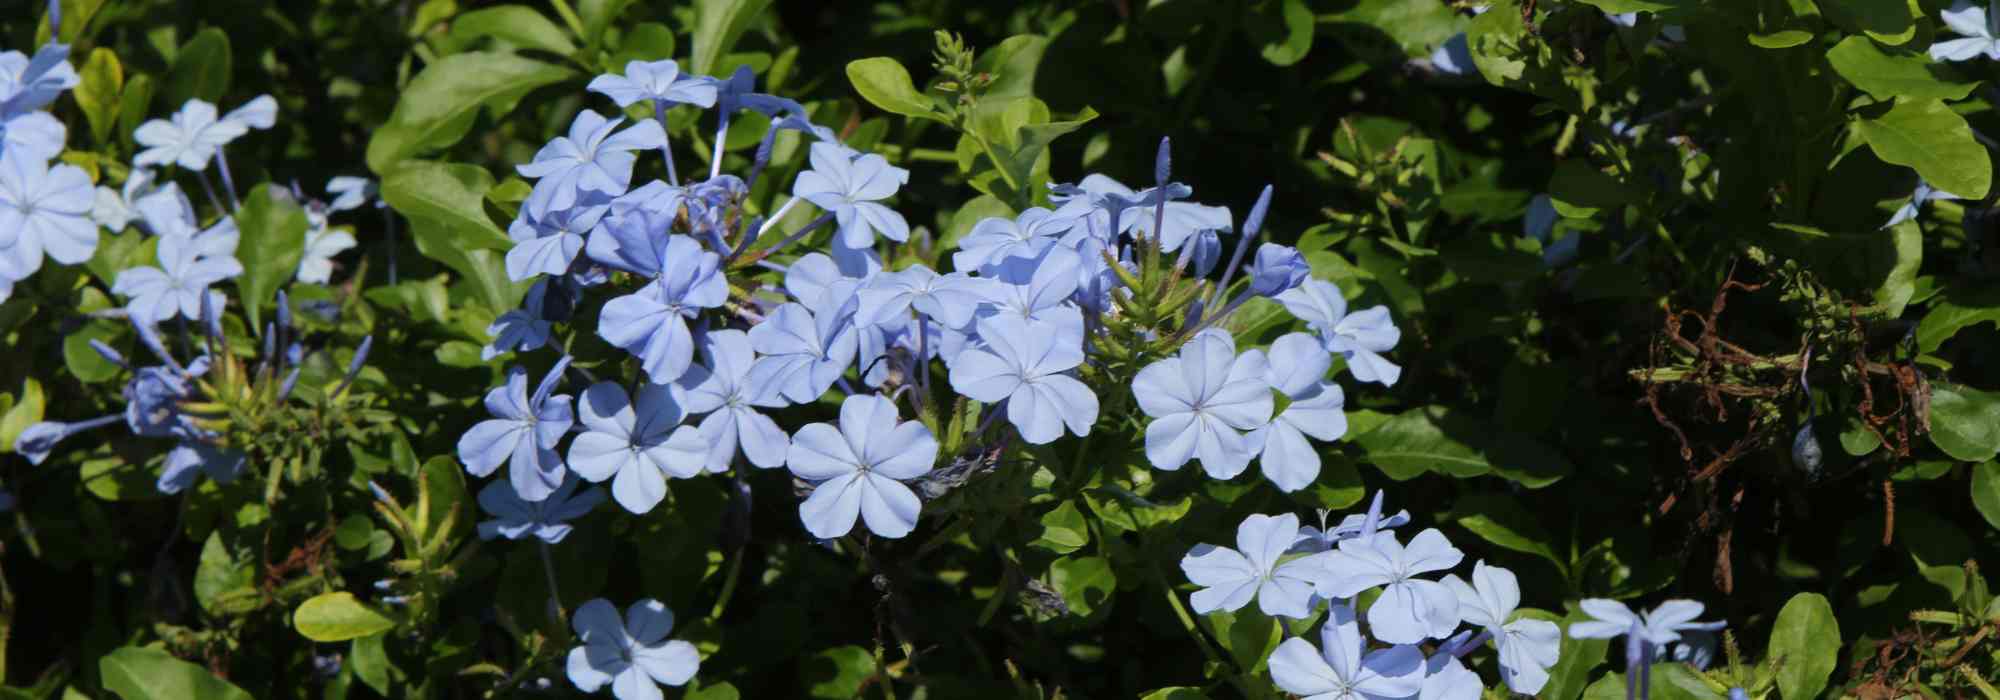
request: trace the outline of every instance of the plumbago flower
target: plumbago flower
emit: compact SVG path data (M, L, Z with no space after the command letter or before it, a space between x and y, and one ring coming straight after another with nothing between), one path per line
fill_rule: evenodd
M543 213L539 217L525 207L507 231L515 246L508 251L505 259L509 278L515 281L525 281L537 275L561 275L567 272L586 242L585 236L592 231L610 208L610 197L591 193L570 208Z
M1958 195L1931 187L1929 183L1920 179L1909 201L1901 206L1881 228L1886 229L1916 218L1925 204L1935 201L1961 200Z
M809 154L812 169L799 174L792 194L834 214L840 238L849 248L862 248L872 245L877 233L894 241L907 241L910 229L903 216L878 202L891 196L908 180L909 171L888 164L885 158L876 154L857 155L850 149L824 141L812 144Z
M485 330L494 340L482 349L482 360L490 361L495 357L508 352L526 352L540 348L548 343L553 331L551 322L543 317L546 296L549 292L550 280L545 279L535 282L524 298L522 308L507 311L500 316Z
M664 245L658 246L660 271L659 277L638 292L619 297L606 303L599 323L598 334L613 345L624 349L640 359L645 372L656 382L673 382L686 373L694 355L694 341L687 322L702 309L720 306L728 297L728 286L720 270L720 257L714 253L705 251L691 237L667 236ZM629 232L635 227L618 227Z
M1331 604L1318 647L1301 637L1288 638L1271 654L1269 665L1273 679L1281 689L1311 700L1400 700L1416 696L1423 688L1427 670L1424 656L1415 646L1401 645L1370 651L1360 629L1358 618L1348 603Z
M145 122L134 131L133 140L145 148L132 159L135 166L160 166L172 164L194 171L204 171L222 147L254 129L267 129L275 125L277 106L275 99L268 95L262 95L220 117L214 104L198 99L191 99L168 120L155 119Z
M613 498L630 513L645 514L665 498L666 477L689 478L700 474L709 449L696 428L680 424L686 413L672 385L646 384L637 391L636 400L616 383L600 382L584 390L577 413L586 430L572 442L568 455L568 467L581 477L597 483L611 478Z
M736 329L707 332L703 353L708 365L694 367L680 381L686 389L686 406L691 413L707 413L698 428L701 439L707 444L706 466L710 472L723 472L733 463L739 447L750 463L759 468L774 468L784 466L790 442L789 436L769 417L755 409L784 407L787 403L776 391L753 381L754 355L748 335Z
M38 110L52 103L64 92L76 86L80 81L80 76L69 63L69 46L51 42L38 49L32 58L19 51L0 52L0 116L12 116Z
M1726 626L1724 622L1696 622L1705 607L1701 603L1690 600L1669 600L1645 614L1636 614L1622 602L1606 599L1585 599L1580 602L1581 609L1594 619L1570 624L1568 634L1574 639L1610 639L1621 636L1626 638L1625 654L1628 695L1634 697L1650 686L1650 667L1660 649L1666 645L1681 640L1683 633L1714 632Z
M1288 311L1318 333L1326 350L1343 354L1348 364L1348 369L1358 380L1391 386L1400 378L1401 369L1380 355L1393 348L1400 339L1400 332L1393 324L1386 306L1376 306L1349 315L1344 297L1337 286L1330 282L1312 279L1275 297Z
M458 456L471 474L482 477L492 474L503 462L508 464L510 483L523 500L543 501L562 483L566 471L555 447L574 423L570 396L550 396L571 361L566 354L545 376L532 395L527 394L527 369L518 366L510 368L505 384L488 392L483 402L494 418L479 423L465 433L458 442Z
M1034 258L1079 227L1090 210L1087 199L1072 199L1056 210L1032 206L1015 218L991 217L980 220L959 242L960 251L953 253L953 265L960 270L975 270L1013 257Z
M801 519L815 538L826 539L841 537L851 531L858 517L875 535L890 538L901 538L913 531L922 506L917 497L903 482L929 473L940 448L928 429L918 422L899 422L895 403L876 395L853 395L842 403L838 426L821 422L805 426L793 436L786 463L797 477L817 483L812 493L800 506Z
M1064 429L1081 437L1089 434L1100 409L1095 394L1082 382L1064 373L1083 364L1083 348L1065 341L1064 335L1041 323L1004 316L997 316L979 321L980 344L959 354L949 372L952 388L965 397L991 404L1006 401L1008 419L1029 444L1047 444L1062 436Z
M1311 617L1316 578L1322 576L1324 553L1294 559L1281 564L1279 560L1290 548L1299 530L1299 517L1288 513L1276 517L1258 514L1247 517L1237 528L1236 550L1203 544L1191 548L1180 564L1190 581L1205 588L1192 594L1190 601L1195 612L1205 614L1218 610L1233 612L1241 608L1254 597L1265 614L1300 619Z
M1965 61L1983 55L1990 59L2000 60L2000 28L1992 24L2000 18L1989 14L1989 7L1964 0L1959 0L1952 7L1941 12L1940 18L1946 26L1963 38L1940 41L1932 45L1928 51L1933 60L1944 61Z
M793 403L811 403L827 392L854 361L859 341L853 324L851 306L814 310L801 303L789 302L778 307L760 323L750 329L748 336L754 350L761 356L751 370L751 382L768 387Z
M1175 471L1192 458L1199 458L1203 468L1212 478L1229 479L1241 473L1255 453L1254 445L1241 432L1261 427L1270 421L1273 402L1261 356L1238 358L1233 339L1226 332L1211 329L1198 334L1180 349L1178 356L1161 360L1142 369L1133 380L1133 394L1143 412L1154 419L1146 428L1145 450L1150 463L1157 468Z
M584 192L593 192L614 196L627 192L636 158L632 151L665 147L665 132L657 121L642 121L621 132L613 133L625 119L608 119L591 110L582 110L575 118L566 136L555 138L538 152L531 163L518 166L517 171L522 177L537 180L525 206L535 217L574 206Z
M871 278L869 285L859 290L857 317L871 324L880 324L904 317L913 309L927 319L941 323L950 328L962 328L971 324L978 306L997 292L991 290L992 280L956 272L941 275L918 263L898 272L883 272Z
M568 653L566 669L569 680L582 692L594 693L609 684L618 700L660 700L663 696L658 684L684 686L698 671L700 659L697 649L688 642L668 639L676 622L672 611L658 601L650 598L639 600L627 608L622 620L617 609L607 600L600 598L583 603L570 621L580 643Z
M1514 692L1529 695L1537 694L1550 678L1548 671L1558 660L1561 630L1554 622L1527 618L1509 621L1520 602L1520 589L1514 572L1479 561L1475 563L1470 585L1453 574L1446 576L1441 583L1451 589L1458 601L1460 613L1465 622L1482 627L1492 638L1498 652L1500 666L1505 682Z
M45 160L10 149L0 155L0 279L13 280L23 279L40 268L44 255L64 265L77 265L89 260L96 248L99 227L89 217L95 197L88 174L76 166L65 164L49 165Z
M670 60L650 62L633 60L626 64L624 75L599 75L586 88L610 98L622 108L643 100L665 103L687 104L705 108L715 105L717 94L715 80L681 74L677 62Z
M1310 485L1319 475L1320 459L1307 437L1330 442L1345 434L1347 423L1343 410L1344 394L1339 385L1323 380L1332 360L1316 339L1304 333L1292 333L1281 337L1271 345L1268 354L1258 350L1246 351L1245 356L1253 364L1259 362L1252 354L1264 355L1265 379L1269 386L1287 397L1289 404L1267 425L1257 428L1246 436L1247 440L1261 450L1259 460L1263 475L1282 491L1293 492Z
M177 316L198 321L210 286L243 273L243 267L235 258L226 256L203 257L192 233L174 232L159 237L157 252L159 267L142 266L120 271L111 291L129 298L126 309L136 319L152 323L162 323Z
M568 522L586 514L605 500L605 492L596 488L579 488L581 482L572 476L542 501L524 501L509 484L498 481L490 482L477 496L478 505L495 518L478 523L477 530L482 541L500 538L515 540L531 536L547 544L557 544L566 538L574 528Z
M1377 638L1393 644L1414 644L1427 639L1441 639L1450 635L1460 622L1457 598L1451 589L1439 582L1415 578L1419 574L1450 569L1461 563L1463 556L1437 529L1427 529L1417 534L1406 547L1390 532L1377 532L1342 541L1322 560L1325 574L1319 582L1319 594L1331 598L1352 598L1369 589L1383 586L1381 594L1367 611L1369 627Z

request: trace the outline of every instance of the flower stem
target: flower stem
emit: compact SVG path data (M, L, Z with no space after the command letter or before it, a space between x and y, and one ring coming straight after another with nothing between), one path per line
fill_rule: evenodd
M552 559L551 549L547 541L537 541L540 556L550 593L550 598L547 612L551 621L560 627L563 622L563 616L557 580Z

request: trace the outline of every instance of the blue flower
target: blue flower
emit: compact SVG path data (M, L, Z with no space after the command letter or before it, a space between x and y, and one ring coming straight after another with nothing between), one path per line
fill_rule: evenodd
M482 360L490 361L495 357L508 352L528 352L544 346L550 341L553 323L543 318L545 298L549 291L550 282L545 279L536 282L526 295L521 308L510 310L497 318L485 331L495 340L482 349Z
M776 468L784 465L790 438L773 420L755 409L783 407L786 403L775 387L753 383L755 360L750 339L744 332L731 329L711 331L706 334L703 352L708 365L694 367L680 382L686 388L686 407L691 413L708 414L699 424L700 436L708 446L706 465L710 472L726 471L733 462L739 447L749 462L759 468Z
M1485 690L1484 682L1477 674L1464 666L1455 655L1447 653L1438 653L1425 660L1426 675L1416 700L1480 700Z
M1206 544L1196 545L1181 559L1181 568L1191 582L1204 588L1192 594L1190 601L1196 614L1206 614L1219 610L1235 612L1255 597L1265 615L1305 619L1313 614L1314 579L1320 575L1320 561L1325 555L1313 555L1280 563L1299 529L1298 516L1289 513L1277 516L1252 514L1238 525L1235 550Z
M1680 640L1683 632L1721 630L1726 622L1698 622L1694 619L1702 614L1704 606L1696 601L1680 599L1670 600L1643 614L1634 613L1623 603L1606 599L1585 599L1580 602L1581 609L1594 619L1570 624L1568 632L1573 639L1610 639L1636 630L1639 639L1649 645L1660 646Z
M1330 282L1314 279L1275 297L1287 310L1317 333L1328 350L1343 354L1355 379L1392 386L1400 376L1401 368L1380 355L1396 346L1401 333L1394 325L1385 306L1378 305L1349 315L1345 299L1337 286Z
M1191 458L1200 458L1204 470L1213 478L1228 479L1240 474L1256 451L1240 431L1258 429L1269 421L1274 404L1261 362L1239 360L1231 336L1214 329L1197 334L1181 348L1177 356L1160 360L1142 369L1133 380L1132 391L1142 411L1153 419L1146 428L1145 449L1149 462L1158 469L1177 470Z
M139 200L156 189L153 171L145 168L133 168L120 189L116 191L102 185L97 188L91 212L92 220L116 235L141 218L137 208Z
M0 151L16 152L24 156L47 161L62 153L68 132L62 122L46 112L31 111L0 120Z
M74 87L80 82L80 77L68 61L69 47L63 44L49 43L40 47L32 58L18 51L0 52L0 117L9 117L40 109L54 102L61 93Z
M959 250L953 254L953 265L958 270L967 271L997 264L1009 258L1036 258L1074 229L1088 210L1065 206L1057 211L1032 206L1015 218L989 217L981 220L959 241Z
M1881 228L1886 229L1916 218L1924 204L1933 201L1956 200L1963 199L1958 195L1931 187L1928 182L1919 179L1917 186L1909 202L1900 207Z
M727 80L715 80L717 108L725 117L739 110L748 109L774 118L782 113L803 114L805 110L801 104L793 100L762 93L754 92L755 84L754 72L748 65L739 65Z
M568 272L578 253L585 247L586 235L596 227L609 208L609 199L601 195L592 195L581 199L572 207L536 215L524 207L507 232L515 244L505 256L507 273L513 281L524 281L538 275L560 275Z
M1392 529L1408 523L1411 519L1409 512L1404 510L1385 518L1381 514L1382 494L1377 492L1368 512L1350 514L1331 527L1326 527L1325 518L1328 512L1321 510L1321 527L1302 526L1292 551L1310 553L1328 551L1342 541L1362 536L1366 532Z
M872 324L885 323L914 309L928 318L953 328L964 328L970 324L979 305L997 293L992 280L974 277L958 272L941 275L920 264L898 271L876 275L859 292L858 318Z
M902 481L915 479L930 471L940 446L928 430L919 422L899 422L895 403L876 395L852 395L843 401L838 424L816 423L805 426L793 436L786 463L794 475L817 484L812 493L800 506L801 519L814 538L834 539L850 532L859 517L873 534L888 538L900 538L913 531L922 506L917 497Z
M80 168L66 164L50 165L43 160L10 151L0 154L0 277L20 280L39 269L44 255L64 265L77 265L89 260L96 248L99 227L89 217L95 194L88 175Z
M328 213L345 211L359 208L378 195L378 187L371 179L353 176L335 176L329 180L325 188L328 193L334 195L334 199L326 205Z
M701 474L708 447L694 427L680 425L686 414L671 385L645 384L639 389L635 402L618 383L599 382L584 391L577 413L586 430L571 443L567 465L578 475L594 483L612 479L612 497L628 511L639 514L648 512L666 497L665 477L688 478Z
M1293 492L1310 485L1318 476L1321 464L1318 452L1306 438L1332 442L1346 433L1347 421L1343 412L1344 394L1339 385L1323 380L1332 358L1316 339L1305 333L1292 333L1281 337L1272 344L1267 355L1257 349L1246 352L1245 358L1254 353L1264 356L1263 362L1267 367L1265 378L1270 387L1286 395L1291 403L1268 424L1255 429L1245 439L1261 449L1259 460L1262 474L1282 491Z
M1465 622L1483 627L1495 642L1503 677L1511 690L1524 695L1535 695L1547 683L1550 668L1558 661L1562 631L1555 623L1531 618L1511 619L1520 601L1520 590L1517 577L1505 568L1488 566L1481 560L1475 563L1470 585L1453 574L1446 576L1441 582L1451 589L1458 601L1460 615Z
M595 77L586 89L607 96L622 108L643 100L692 105L705 108L715 105L717 94L716 81L703 77L681 74L676 61L668 60L649 62L635 60L626 63L624 75L607 74Z
M1083 364L1084 350L1061 335L1022 319L998 315L979 322L981 345L961 352L950 369L949 379L955 392L988 405L1006 401L1008 419L1029 444L1047 444L1062 436L1065 427L1078 436L1088 435L1098 416L1099 403L1093 392L1080 381L1065 373Z
M517 172L524 177L537 180L525 206L537 216L574 206L584 192L597 192L612 196L623 194L628 188L636 158L632 151L663 147L666 138L661 126L655 121L640 121L624 131L612 134L625 119L608 119L591 110L582 110L575 118L566 136L556 137L538 151L531 163L517 166Z
M1323 626L1319 648L1300 636L1287 639L1270 655L1269 666L1274 682L1286 692L1316 700L1406 700L1417 695L1422 688L1427 669L1423 655L1415 646L1404 645L1371 651L1360 631L1358 618L1349 603L1333 603Z
M1369 589L1382 586L1382 593L1368 609L1368 623L1378 639L1393 644L1414 644L1428 639L1448 637L1460 622L1457 596L1440 582L1415 578L1418 574L1449 569L1459 564L1463 556L1437 529L1427 529L1417 534L1406 546L1396 540L1394 533L1384 532L1342 541L1324 559L1324 577L1319 580L1319 594L1331 598L1352 598Z
M571 396L550 396L570 362L569 356L563 356L543 379L531 397L527 392L527 370L518 366L510 368L505 384L488 392L483 402L494 419L482 421L466 432L458 442L457 453L469 472L477 476L489 476L504 462L509 464L509 478L516 492L523 500L537 501L546 499L562 482L566 470L556 451L557 444L573 424Z
M191 99L168 120L153 119L139 126L133 133L134 142L145 148L134 157L133 166L156 166L172 164L194 171L203 171L222 147L254 129L267 129L275 124L277 104L270 95L262 95L219 118L216 105L199 99Z
M811 146L809 158L813 169L800 174L794 184L793 194L835 214L839 235L848 247L861 248L872 244L877 233L895 241L907 241L909 233L908 223L902 215L877 202L892 196L908 179L909 171L889 165L881 155L869 154L854 158L850 150L833 143L817 142Z
M1038 258L1011 257L981 270L981 275L995 281L987 287L994 314L1047 324L1065 337L1066 341L1081 345L1084 328L1081 310L1070 302L1081 281L1082 260L1076 253L1064 247L1050 247Z
M669 383L680 378L692 362L694 343L688 323L702 309L720 306L728 297L727 283L719 270L720 258L714 253L705 251L689 237L668 235L658 260L661 267L660 277L637 292L616 298L604 305L597 333L612 345L625 349L640 359L644 369L654 382Z
M750 381L755 386L777 392L791 402L801 404L812 403L825 393L855 359L858 343L856 330L851 322L852 306L815 311L800 303L785 303L748 331L748 339L760 357L750 370Z
M31 425L20 433L12 447L14 451L29 460L31 464L41 464L53 450L58 443L76 434L124 420L122 415L115 414L77 423L41 422Z
M242 274L243 266L234 257L199 257L199 249L192 237L179 232L158 237L157 257L160 267L142 266L120 271L111 291L129 298L126 308L135 320L151 323L160 323L178 316L191 320L200 320L202 303L211 285Z
M1298 287L1310 278L1311 269L1304 257L1292 247L1269 243L1262 243L1257 250L1248 273L1251 292L1259 296L1272 297Z
M1461 32L1452 36L1434 50L1429 57L1433 68L1441 74L1464 77L1475 77L1481 75L1469 49L1469 37L1465 32Z
M154 366L138 368L121 392L127 403L125 413L127 424L134 434L146 437L192 437L198 434L191 420L180 411L179 404L193 396L194 380L206 373L208 359L204 356L192 362L185 369L174 366ZM143 333L151 333L150 324L135 321L135 326Z
M573 476L567 479L543 501L524 501L508 483L494 481L484 487L477 496L478 506L495 517L477 524L478 536L483 540L502 538L516 540L531 536L550 544L560 543L574 529L568 522L584 515L606 499L603 491L592 487L578 490L581 482Z
M205 474L219 483L229 483L243 472L246 461L245 455L241 451L220 448L200 442L188 441L180 444L167 454L162 472L155 487L162 493L175 494L192 485L200 475Z
M1233 220L1228 208L1185 202L1168 201L1166 205L1158 238L1164 250L1176 251L1194 234L1203 230L1232 230ZM1159 205L1150 202L1161 198L1154 188L1136 193L1116 180L1100 174L1089 174L1079 184L1083 190L1097 196L1120 198L1131 204L1121 215L1118 232L1133 231L1151 238ZM1185 192L1186 187L1175 184L1169 186L1169 195Z
M599 598L583 603L570 621L580 644L568 653L566 670L569 680L582 692L593 693L609 684L617 700L659 700L662 696L658 683L674 686L685 685L698 671L700 657L695 647L688 642L667 639L675 623L673 612L657 600L643 599L629 606L621 622L619 611L606 600Z
M1983 55L1991 59L2000 60L2000 39L1991 23L1987 7L1964 0L1960 0L1951 7L1941 12L1940 18L1947 27L1964 38L1940 41L1932 45L1928 52L1935 61L1964 61Z

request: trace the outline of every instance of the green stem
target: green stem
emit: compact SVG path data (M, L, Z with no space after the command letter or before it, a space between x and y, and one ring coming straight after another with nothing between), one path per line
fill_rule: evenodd
M588 43L589 39L586 35L586 30L580 18L566 0L550 0L556 12L572 32Z
M739 546L733 556L729 571L726 575L721 592L709 616L711 620L719 620L732 596L739 580L743 564L743 558L746 547Z

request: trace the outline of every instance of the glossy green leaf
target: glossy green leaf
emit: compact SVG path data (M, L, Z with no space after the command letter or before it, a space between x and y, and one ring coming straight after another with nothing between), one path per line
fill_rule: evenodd
M1772 630L1767 652L1777 668L1777 684L1784 698L1818 698L1838 664L1841 641L1840 627L1831 605L1825 597L1816 593L1800 593L1792 597L1779 613Z
M1060 594L1072 613L1078 616L1087 617L1109 605L1116 586L1117 578L1108 560L1102 557L1065 557L1050 564L1050 585Z
M303 636L316 642L340 642L373 635L393 629L397 623L396 619L385 613L356 599L352 593L343 591L320 594L302 603L293 614L293 626Z
M714 75L722 56L732 50L743 33L764 14L771 0L695 0L695 14L689 70L696 75Z
M1030 545L1059 554L1070 554L1089 543L1089 529L1082 513L1072 501L1065 501L1041 517L1040 522L1043 531Z
M80 79L72 94L78 106L84 114L95 142L99 144L107 143L120 114L119 101L124 89L125 79L123 67L114 52L104 47L93 48L78 71Z
M1885 162L1912 167L1934 187L1970 199L1984 198L1989 191L1992 177L1992 161L1985 148L1977 142L1965 120L1936 98L1917 100L1900 100L1886 113L1874 118L1863 118L1852 123L1854 131Z
M1893 0L1817 0L1819 7L1828 18L1847 29L1864 33L1870 38L1892 46L1904 44L1916 35L1916 22L1908 4Z
M885 111L909 117L944 121L941 115L937 114L933 102L916 88L908 71L893 58L874 57L855 60L846 65L845 72L855 91L871 104Z
M304 254L304 238L309 225L303 208L269 184L260 184L244 197L242 210L237 218L240 234L238 257L245 271L237 280L244 312L252 328L262 329L262 306L272 300L279 288L292 279Z
M454 39L468 43L483 37L491 37L526 48L531 48L566 56L578 50L568 31L532 8L520 5L502 5L472 11L460 15L453 20L451 33Z
M1453 521L1490 543L1511 550L1541 557L1562 569L1566 564L1548 544L1554 539L1537 523L1533 514L1512 498L1499 494L1474 492L1461 497L1451 509Z
M1931 384L1931 442L1956 460L1971 462L1985 462L2000 454L2000 393L1988 392L1962 386L1940 382Z
M1895 98L1957 100L1965 97L1976 87L1975 83L1955 81L1940 75L1941 67L1921 54L1889 53L1872 40L1861 36L1849 36L1827 52L1827 59L1836 72L1856 87L1878 99L1891 99Z
M1972 500L1976 508L1987 523L1996 529L2000 529L2000 462L1986 461L1974 467L1970 487Z
M0 419L0 454L13 452L15 442L23 431L34 424L43 420L46 400L41 383L31 377L24 380L21 391L12 397L14 400L11 406Z
M128 646L117 649L99 659L98 669L104 688L125 700L253 700L249 693L217 677L202 667L179 659L160 649Z
M519 99L538 88L576 77L576 72L562 66L503 52L469 52L444 57L426 66L402 92L388 120L373 132L366 151L369 168L380 176L396 170L402 161L455 144L464 136L481 110L486 108L497 115L508 113Z

